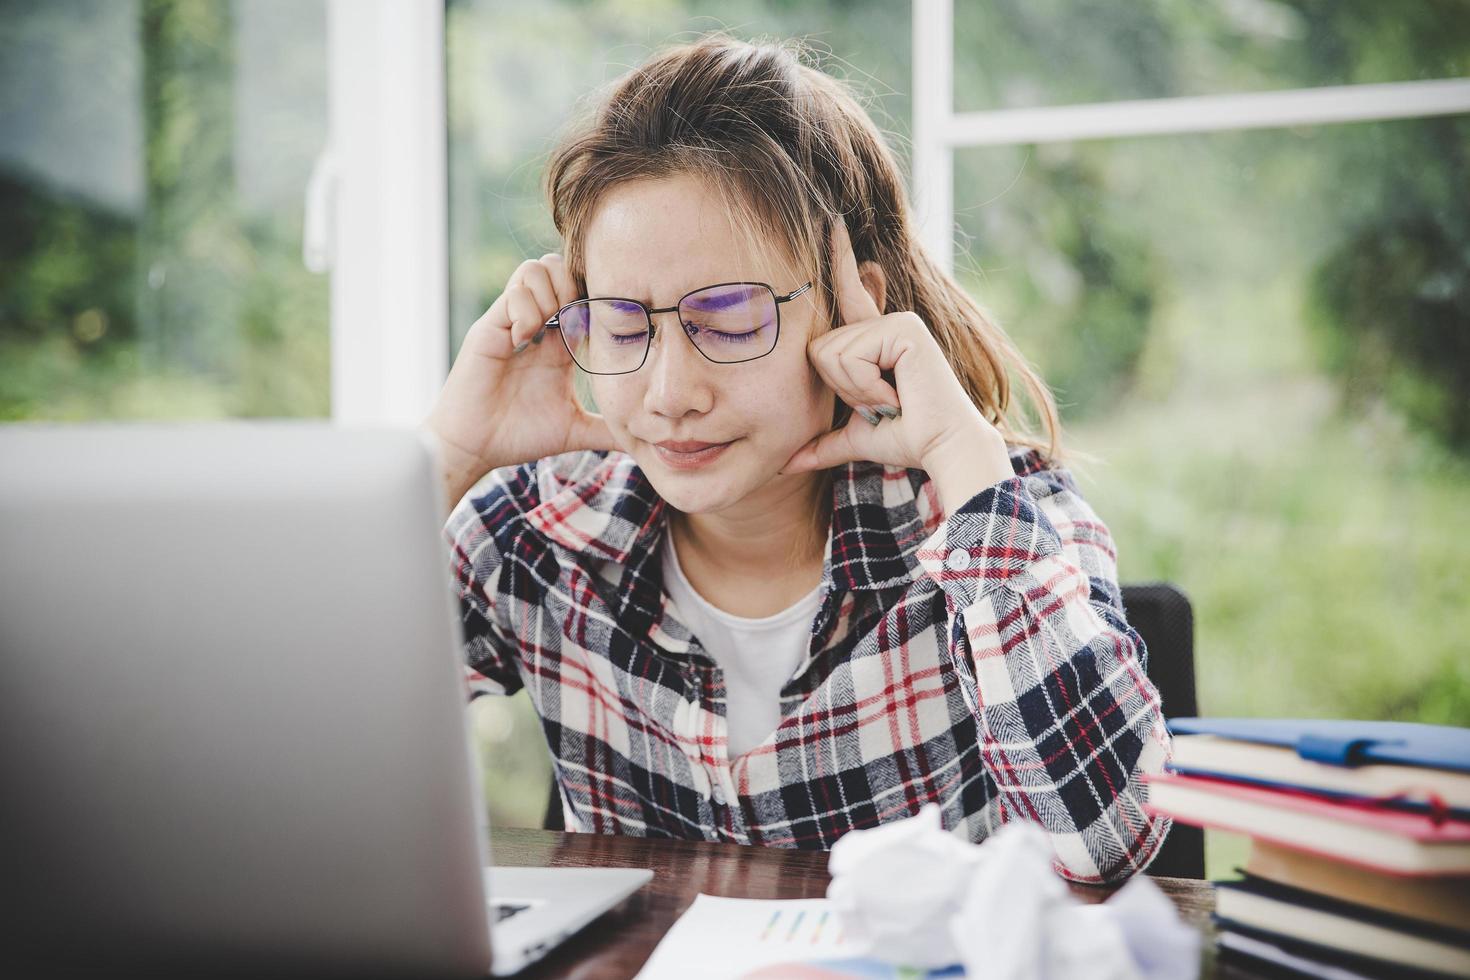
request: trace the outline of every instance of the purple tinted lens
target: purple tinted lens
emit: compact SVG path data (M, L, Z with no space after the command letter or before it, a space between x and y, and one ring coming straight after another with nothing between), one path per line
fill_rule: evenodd
M564 309L559 318L563 339L574 360L583 370L593 373L620 373L636 369L643 360L648 341L648 320L643 308L637 304L624 301L595 299L580 302Z
M777 332L777 305L770 289L763 284L737 283L711 287L691 294L681 301L679 312L685 330L702 352L715 361L732 362L751 359L769 353L774 346Z

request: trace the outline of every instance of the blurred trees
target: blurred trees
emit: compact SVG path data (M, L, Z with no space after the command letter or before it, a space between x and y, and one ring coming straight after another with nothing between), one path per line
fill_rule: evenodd
M300 264L302 166L325 142L324 15L320 4L283 0L61 0L51 3L3 0L0 16L0 203L7 218L0 235L0 419L175 418L326 415L329 400L327 282ZM284 203L256 191L261 165L299 172L296 189ZM283 108L261 84L277 55L288 63L284 76L305 81ZM278 142L267 155L248 141L263 135ZM272 18L285 21L288 31L269 37Z
M1375 398L1384 397L1416 426L1431 433L1462 454L1470 457L1470 241L1461 216L1422 207L1403 215L1389 209L1350 236L1319 266L1312 284L1310 307L1327 366L1342 379L1344 400L1351 410L1361 410Z
M1164 168L1187 155L1160 145L1153 153L1104 141L1067 147L1032 147L1024 154L960 154L957 202L967 182L981 188L979 215L960 213L961 227L978 244L979 286L985 288L984 265L1027 256L1025 280L1001 288L1019 333L1026 334L1073 420L1089 416L1136 382L1151 313L1165 301L1171 277L1157 262L1197 235L1219 236L1220 229L1167 224L1173 181L1214 203L1198 210L1247 221L1249 212L1273 210L1298 227L1253 246L1289 270L1310 255L1301 316L1311 325L1320 363L1338 379L1345 407L1350 413L1381 397L1451 447L1470 456L1470 326L1466 289L1470 281L1469 126L1459 115L1397 124L1356 124L1277 131L1276 145L1209 136L1212 156L1229 155L1244 178L1234 187L1208 165L1188 173ZM1401 6L1362 0L1246 0L1209 4L1084 4L1001 0L989 4L956 4L957 106L974 109L1470 76L1470 8L1451 0ZM1095 257L1085 251L1089 242L1106 242L1109 267L1099 292ZM1156 195L1135 194L1140 182L1153 182ZM1130 213L1115 207L1124 198L1137 203ZM1153 140L1187 144L1193 136ZM1099 336L1107 354L1089 349Z
M234 202L235 75L233 23L229 6L212 0L145 0L141 13L142 29L146 207L139 232L140 251L136 279L144 369L172 362L188 372L212 376L222 376L240 355L239 315L241 283L248 274L248 244Z
M1307 312L1326 365L1341 380L1344 400L1350 410L1360 410L1374 398L1384 397L1416 426L1470 457L1470 187L1470 133L1462 116L1424 120L1390 144L1379 130L1361 127L1334 163L1343 211L1344 236L1313 271ZM1350 0L1341 3L1301 2L1299 8L1314 58L1302 68L1306 77L1343 76L1351 80L1397 71L1407 78L1470 76L1470 7L1446 0L1402 6Z

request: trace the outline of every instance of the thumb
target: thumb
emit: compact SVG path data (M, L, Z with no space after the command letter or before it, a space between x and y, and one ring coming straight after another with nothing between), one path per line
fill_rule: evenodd
M854 439L854 424L863 421L855 415L846 425L839 429L815 437L795 453L781 469L783 475L824 469L866 458ZM863 426L868 427L868 423L862 422Z
M603 416L585 412L579 412L574 422L570 438L571 443L568 447L569 451L586 449L595 450L616 450L620 448Z

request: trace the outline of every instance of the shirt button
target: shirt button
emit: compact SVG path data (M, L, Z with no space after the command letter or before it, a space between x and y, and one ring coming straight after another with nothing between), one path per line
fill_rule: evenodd
M950 570L957 571L963 571L969 568L971 563L971 557L968 551L963 549L956 549L949 552L946 558L945 564Z
M712 789L712 798L714 803L720 806L724 806L727 802L726 797L721 786L715 784Z

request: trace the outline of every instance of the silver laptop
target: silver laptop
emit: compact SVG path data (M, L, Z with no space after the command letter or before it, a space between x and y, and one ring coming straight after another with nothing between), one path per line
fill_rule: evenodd
M643 869L522 869L487 867L487 828L467 724L460 635L432 450L415 432L344 428L321 422L0 426L0 842L6 853L0 896L6 926L0 962L35 970L103 965L185 973L361 973L415 976L507 974L520 969L650 880Z

